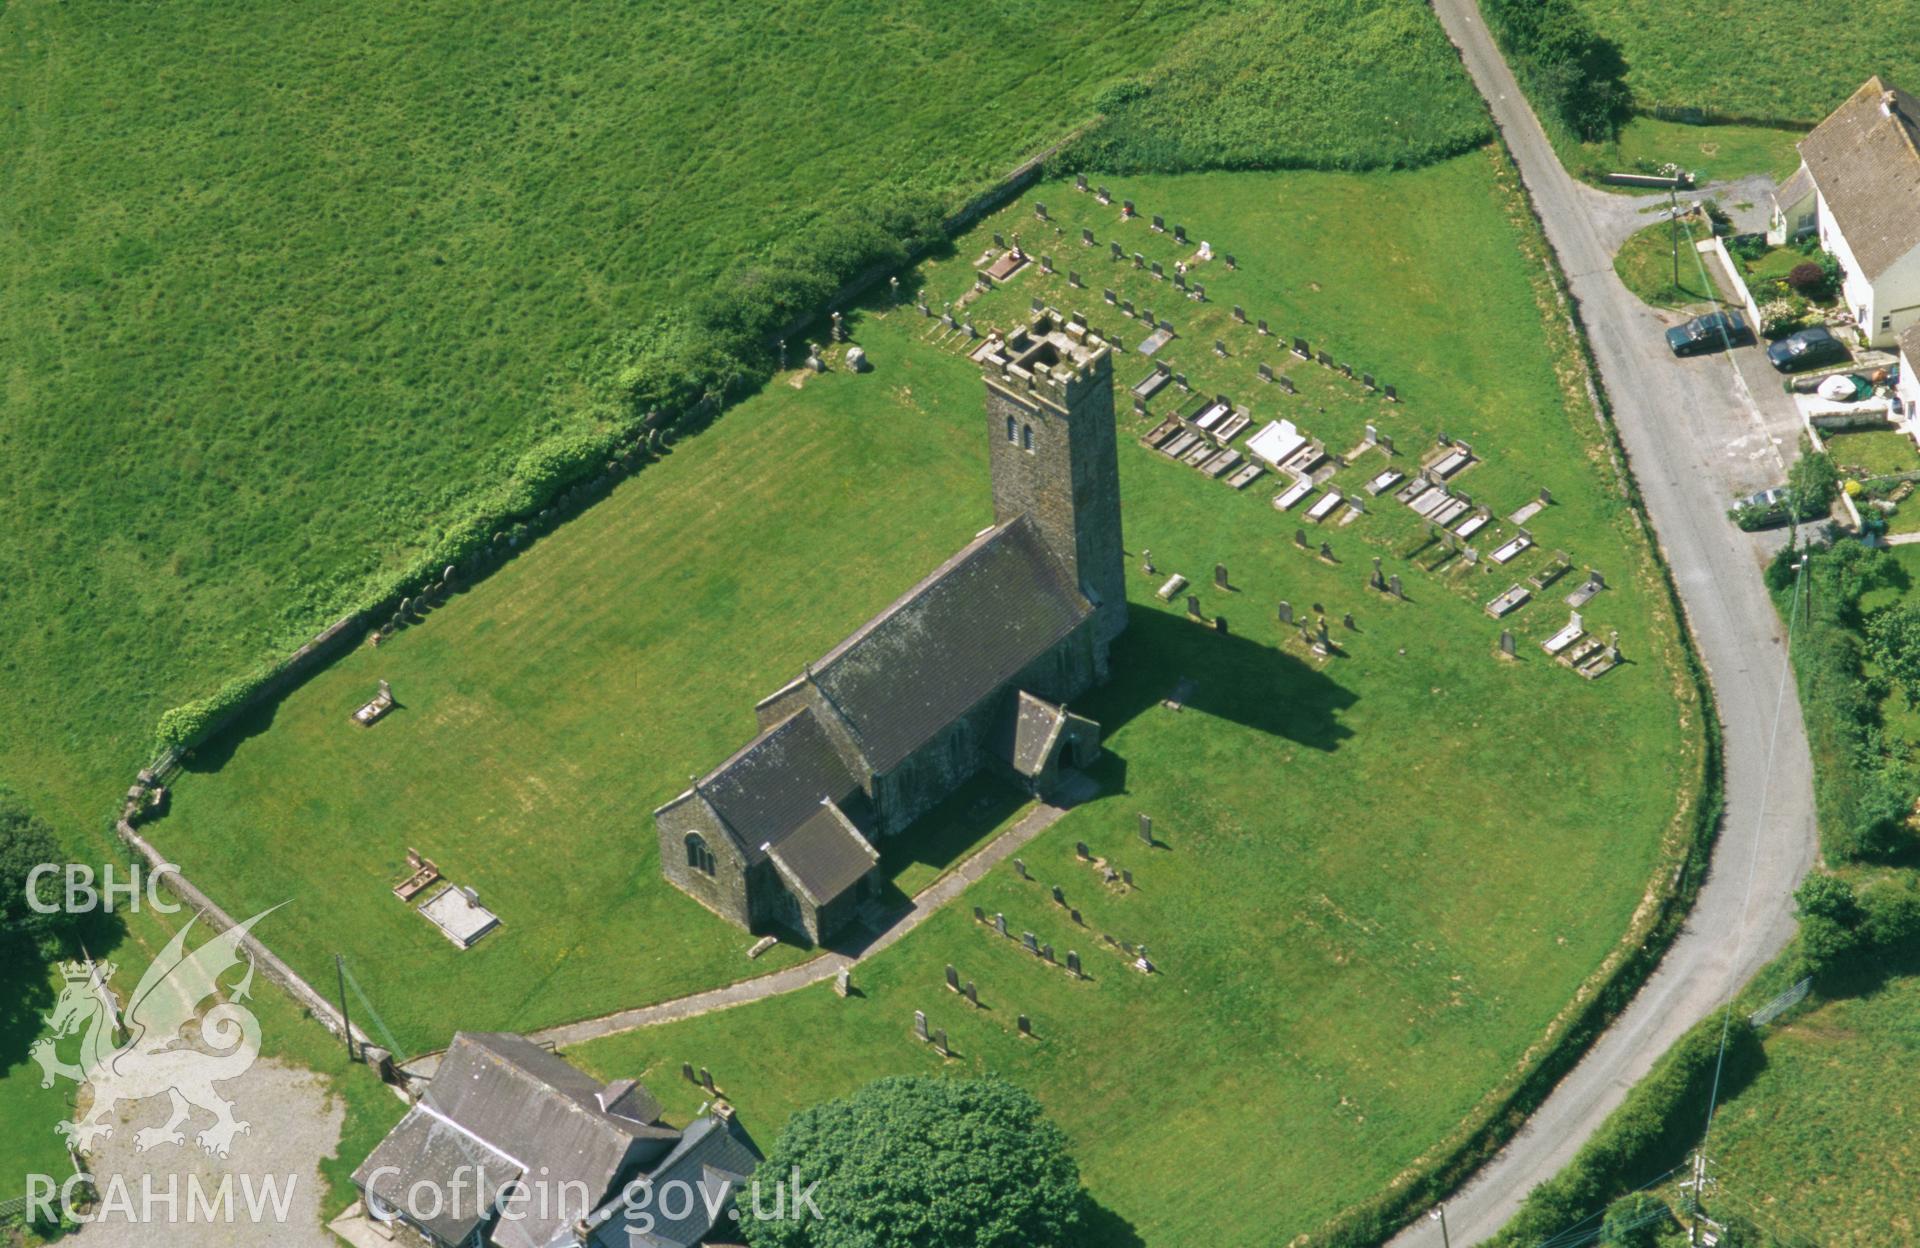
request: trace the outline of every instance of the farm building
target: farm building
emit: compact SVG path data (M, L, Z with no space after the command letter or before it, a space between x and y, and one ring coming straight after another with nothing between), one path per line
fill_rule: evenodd
M1775 194L1770 238L1779 243L1812 231L1841 265L1844 301L1872 347L1891 347L1904 329L1920 321L1920 99L1874 76L1798 144L1802 166Z
M1109 644L1126 626L1111 352L1084 324L1047 310L1005 339L991 338L978 354L984 373L995 522L934 572L756 707L760 734L655 812L663 871L669 880L717 913L748 930L784 929L818 943L846 924L878 887L876 839L909 834L912 822L982 769L992 767L1031 792L1047 793L1063 766L1083 765L1099 753L1099 726L1065 707L1107 677Z

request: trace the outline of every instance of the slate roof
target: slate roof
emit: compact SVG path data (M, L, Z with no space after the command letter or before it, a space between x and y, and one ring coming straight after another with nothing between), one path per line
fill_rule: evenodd
M853 729L874 772L886 772L1046 652L1094 612L1026 515L982 534L813 666L810 678Z
M687 1128L678 1147L649 1174L655 1196L644 1211L651 1215L652 1226L644 1231L641 1219L629 1216L623 1201L599 1211L592 1220L598 1224L587 1240L591 1248L691 1248L713 1229L707 1210L719 1209L721 1220L731 1225L725 1213L730 1197L751 1177L760 1159L749 1143L722 1121L711 1116L698 1119ZM698 1191L684 1218L670 1218L664 1215L659 1195L671 1183L681 1183ZM678 1194L664 1207L678 1210L686 1199Z
M492 1217L501 1191L526 1171L517 1161L421 1105L412 1106L354 1174L355 1181L388 1207L406 1214L443 1243L459 1244ZM407 1196L413 1184L422 1180L435 1185L442 1197L435 1217L414 1217ZM417 1208L423 1214L436 1208L431 1197L422 1196ZM463 1180L459 1189L452 1185L457 1175Z
M575 1181L585 1184L591 1201L598 1202L626 1171L666 1153L680 1133L656 1123L659 1107L650 1095L623 1082L605 1087L564 1060L516 1034L457 1033L421 1100L354 1174L363 1185L378 1168L391 1165L401 1173L382 1177L373 1194L404 1210L407 1188L420 1180L440 1184L449 1205L455 1180L471 1183L483 1172L489 1199L477 1208L450 1208L430 1231L445 1242L456 1243L492 1216L492 1198L519 1173L553 1185ZM554 1217L540 1218L537 1198L526 1206L527 1216L502 1221L492 1236L504 1248L537 1248L581 1209L553 1209ZM622 1113L610 1113L600 1102L603 1091L609 1104Z
M879 862L879 854L837 807L823 801L812 814L779 841L769 851L779 870L816 906L825 905L859 882Z
M803 708L761 733L700 783L700 791L732 832L750 865L765 857L764 844L778 844L819 813L822 799L844 806L863 807L866 796L810 708Z
M1775 191L1773 197L1775 202L1783 211L1791 207L1814 192L1815 187L1810 173L1804 163L1798 167L1793 175Z
M1050 750L1066 717L1064 708L1022 690L1010 702L996 734L993 748L996 757L1006 760L1018 774L1031 778L1040 774L1045 765Z
M1920 98L1889 86L1876 74L1797 145L1804 162L1864 276L1869 282L1920 246Z
M1920 371L1920 321L1916 321L1902 332L1897 339L1898 348L1903 354L1908 365Z

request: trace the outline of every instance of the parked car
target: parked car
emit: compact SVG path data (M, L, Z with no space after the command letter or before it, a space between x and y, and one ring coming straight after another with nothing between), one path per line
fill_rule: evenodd
M1788 372L1846 360L1851 357L1847 346L1823 326L1798 331L1772 344L1767 351L1768 360L1779 371Z
M1723 346L1741 345L1753 341L1753 333L1738 312L1717 311L1700 316L1666 331L1666 341L1675 356L1685 356L1716 350Z
M1736 500L1727 514L1740 529L1750 531L1785 523L1789 518L1791 496L1788 488L1783 486L1768 489Z

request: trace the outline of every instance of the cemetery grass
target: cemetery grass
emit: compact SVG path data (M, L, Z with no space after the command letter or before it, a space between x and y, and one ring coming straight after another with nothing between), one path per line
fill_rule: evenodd
M1696 0L1683 6L1660 0L1576 0L1594 31L1615 44L1626 65L1625 81L1636 109L1647 113L1661 106L1700 108L1718 116L1809 126L1817 123L1876 71L1899 85L1920 80L1920 46L1905 35L1920 26L1920 0L1865 0L1845 7L1843 29L1822 28L1817 10L1736 0Z
M1674 281L1673 226L1665 221L1638 230L1621 247L1614 259L1615 271L1630 291L1647 304L1657 308L1704 311L1721 299L1706 272L1707 260L1695 251L1685 222L1679 227L1678 286Z
M1263 418L1286 414L1343 452L1373 419L1414 459L1443 427L1486 456L1458 485L1505 513L1547 485L1557 502L1529 524L1544 545L1621 572L1586 611L1589 628L1618 628L1634 662L1591 685L1545 659L1537 643L1564 623L1566 580L1514 618L1520 661L1500 662L1481 602L1539 564L1525 556L1503 576L1424 568L1417 521L1383 497L1353 526L1305 527L1339 554L1331 566L1292 546L1299 515L1275 516L1271 475L1240 495L1134 442L1180 396L1169 390L1146 421L1122 413L1121 462L1132 624L1114 652L1115 681L1080 705L1109 731L1099 798L1070 813L1023 852L1032 882L1003 866L894 947L856 969L850 1000L824 985L740 1008L577 1046L569 1055L603 1076L641 1076L683 1117L706 1095L678 1079L681 1061L707 1066L764 1144L796 1110L890 1072L998 1072L1030 1086L1068 1131L1094 1198L1152 1245L1225 1237L1278 1242L1318 1228L1402 1178L1444 1166L1538 1053L1580 986L1615 955L1688 844L1701 767L1700 717L1665 595L1587 408L1550 364L1506 167L1491 151L1402 176L1230 175L1129 179L1114 188L1239 256L1239 272L1201 266L1211 302L1195 306L1103 253L1110 236L1167 264L1184 250L1060 187L1038 189L1066 231L1062 241L1017 208L988 223L1056 256L1058 278L1031 269L966 309L979 325L1013 325L1038 294L1122 336L1122 387L1151 367L1129 348L1145 331L1101 302L1104 284L1172 319L1182 334L1166 352L1202 394L1224 391ZM855 326L879 371L807 381L852 392L933 358L954 420L978 428L976 372L928 320L894 309ZM1231 323L1234 302L1400 386L1408 401L1395 408ZM1082 960L1092 979L1077 983L972 919L974 905ZM1325 604L1342 658L1317 663L1273 614L1283 597L1304 616ZM986 229L925 277L936 304L965 292ZM1193 579L1205 613L1229 618L1224 637L1152 595L1173 570ZM1372 554L1404 578L1409 601L1390 602L1364 588ZM945 1063L910 1035L914 1009L947 1031L955 1056ZM1076 842L1134 873L1137 888L1109 887L1073 850ZM1148 947L1162 974L1141 976L1102 935ZM1287 400L1253 378L1259 360L1295 378L1301 397ZM980 986L977 1012L941 986L945 964ZM1335 480L1353 489L1385 461L1371 452ZM1181 676L1195 684L1186 711L1159 707ZM1152 813L1158 846L1137 840L1138 813ZM1227 564L1234 591L1211 587L1213 561ZM1089 277L1091 292L1066 288L1069 263ZM1084 926L1048 899L1059 883ZM1079 247L1080 224L1094 224L1102 248ZM1151 547L1159 575L1139 573L1139 548Z

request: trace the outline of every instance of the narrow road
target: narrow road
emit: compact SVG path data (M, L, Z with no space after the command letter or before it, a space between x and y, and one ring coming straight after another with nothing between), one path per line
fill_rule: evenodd
M1571 285L1641 491L1710 675L1725 735L1727 805L1709 876L1684 931L1638 996L1507 1147L1446 1204L1454 1245L1477 1245L1501 1228L1531 1188L1558 1172L1680 1034L1711 1013L1783 947L1794 930L1791 894L1816 854L1811 766L1797 699L1786 665L1784 633L1758 575L1766 545L1735 530L1722 513L1733 491L1780 483L1793 423L1777 385L1749 384L1726 355L1675 361L1661 342L1662 319L1626 291L1613 272L1607 236L1620 215L1612 196L1574 181L1562 167L1471 0L1434 0L1434 7L1504 134ZM1423 1218L1392 1242L1396 1248L1439 1248L1439 1226Z

